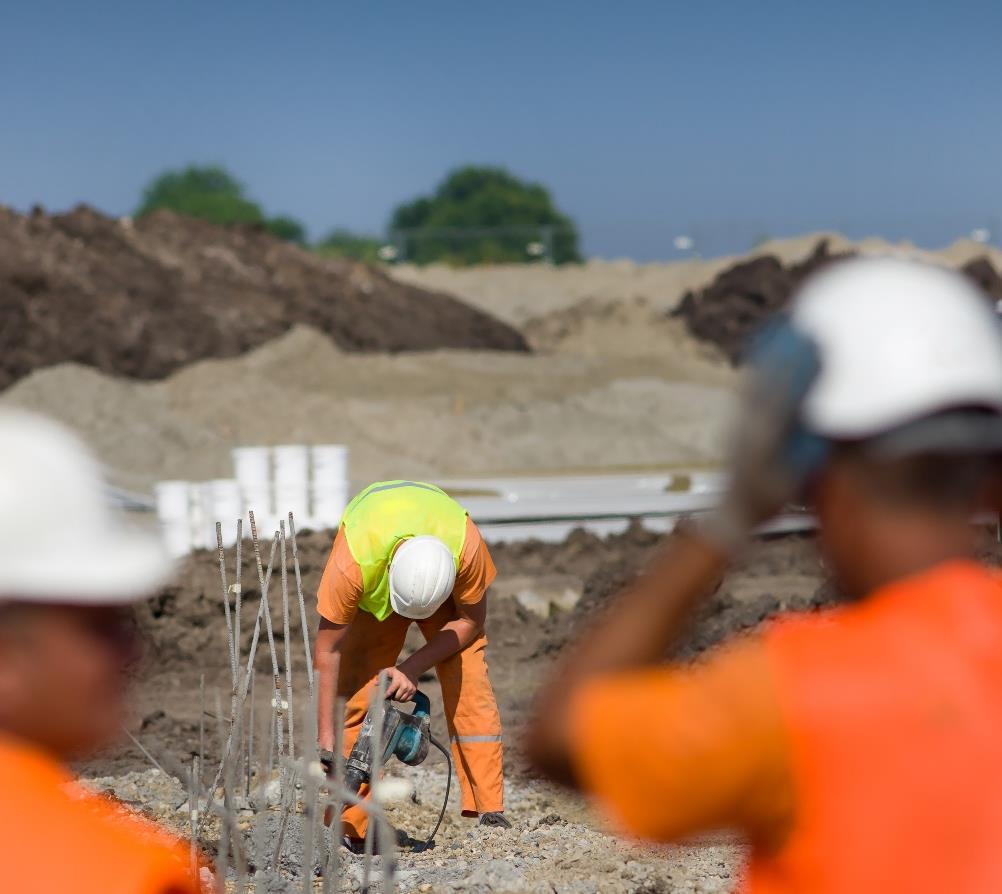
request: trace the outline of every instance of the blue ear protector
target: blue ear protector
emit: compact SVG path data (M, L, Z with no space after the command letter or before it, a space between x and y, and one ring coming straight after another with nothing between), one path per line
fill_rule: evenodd
M788 427L788 433L781 451L783 461L801 484L801 491L817 475L831 451L831 442L807 429L803 422L802 411L804 399L820 373L821 359L817 345L813 340L795 327L788 315L782 315L764 327L753 340L746 357L746 363L755 372L760 387L767 388L769 401L777 400L785 410L783 417Z

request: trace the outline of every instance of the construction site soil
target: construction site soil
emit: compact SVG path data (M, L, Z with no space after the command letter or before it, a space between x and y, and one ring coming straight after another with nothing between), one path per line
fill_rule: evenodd
M742 261L720 272L710 284L699 290L688 290L671 315L683 319L693 335L718 347L734 363L738 363L747 344L749 336L769 318L787 306L791 297L807 277L836 261L857 255L855 251L831 252L828 240L820 240L810 256L785 266L777 256L766 254ZM1002 300L1002 279L987 256L968 260L960 269L983 289L993 302Z
M579 530L559 545L534 542L492 545L499 576L492 590L487 629L492 680L503 718L506 751L507 813L516 828L502 833L465 824L454 804L433 850L417 849L400 855L403 891L730 891L741 847L726 838L712 838L681 848L653 848L619 841L605 833L582 800L535 778L521 755L521 737L535 691L567 640L601 611L608 597L646 565L661 539L636 524L625 533L603 539ZM112 749L80 768L97 785L185 834L187 819L183 781L201 740L210 768L221 754L215 713L229 704L230 670L217 554L199 551L184 563L176 582L139 609L139 622L148 643L147 655L135 678L133 734L168 773L164 778L137 747L128 744ZM751 628L778 611L810 609L831 598L810 537L788 537L758 542L705 604L675 655L688 658L735 632ZM443 793L445 765L436 755L414 772L395 766L392 771L413 781L420 798L392 808L393 821L412 835L428 834ZM316 624L313 596L331 544L331 532L304 532L297 539L310 629ZM527 607L522 596L527 586L543 592L553 578L581 594L575 606L564 611L552 606L545 617ZM242 642L245 655L260 597L250 543L244 545ZM305 690L305 662L297 610L293 608L290 635L297 689L292 708L300 726L308 706ZM267 717L271 688L271 659L263 633L255 676L257 718ZM276 571L269 590L280 674L284 677L280 576ZM433 731L445 735L438 684L430 673L420 682L436 706ZM206 832L199 841L210 854L219 845L218 832ZM414 629L405 649L417 648L423 642ZM299 857L291 851L283 866L294 867ZM233 582L233 550L228 551L229 581ZM282 878L296 879L292 867ZM198 696L204 680L205 702Z
M0 206L0 389L39 368L73 360L119 376L156 380L196 360L237 356L281 334L297 323L315 326L344 350L389 351L453 348L525 351L526 341L516 329L448 295L397 282L373 267L350 261L326 259L251 227L224 228L162 210L136 220L110 218L82 205L69 213L49 216L39 210L25 216Z

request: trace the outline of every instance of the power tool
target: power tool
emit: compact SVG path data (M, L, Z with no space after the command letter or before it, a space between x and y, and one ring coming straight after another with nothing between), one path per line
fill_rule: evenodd
M412 713L407 713L386 700L383 712L383 731L382 736L383 750L381 763L384 767L391 756L410 766L417 766L426 759L431 744L445 755L448 762L448 774L444 801L435 829L427 840L430 844L440 827L446 808L451 787L452 765L450 751L436 740L430 732L430 719L431 701L425 693L417 689L413 697L414 707ZM371 708L364 718L358 738L345 764L345 787L355 795L362 785L371 781L375 739L373 718Z
M382 734L383 752L381 762L384 766L391 756L410 766L416 766L424 761L428 753L431 736L430 731L430 699L418 689L413 698L414 708L412 713L407 714L387 700L384 706L383 730ZM374 736L372 710L364 718L358 738L345 764L345 786L356 795L362 784L370 781L372 768Z

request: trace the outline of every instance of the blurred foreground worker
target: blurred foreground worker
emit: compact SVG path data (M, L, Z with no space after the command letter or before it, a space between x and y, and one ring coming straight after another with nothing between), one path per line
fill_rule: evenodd
M382 670L388 674L387 696L403 702L412 699L420 676L434 667L439 678L457 775L460 781L462 814L480 818L481 825L510 826L504 817L501 721L487 671L485 625L488 589L497 572L478 529L461 506L437 486L401 480L374 483L359 493L345 509L318 591L318 611L321 617L316 644L319 746L325 752L334 747L334 705L337 694L346 698L345 755L350 752L369 706L373 684ZM344 812L345 845L358 850L367 828L365 811L357 806ZM409 626L416 620L427 644L397 664Z
M126 673L138 650L130 604L152 592L170 569L155 539L116 528L107 507L97 465L80 442L61 427L32 413L0 409L0 849L3 891L34 894L182 894L200 890L189 869L189 852L152 824L89 792L74 780L64 763L87 755L117 739L123 719Z
M589 793L618 829L663 842L718 828L738 829L752 844L744 889L763 892L985 892L1002 890L1002 607L999 573L974 560L978 535L971 520L992 494L1002 436L1002 334L985 298L959 274L906 261L869 258L832 267L804 285L787 319L766 332L754 354L735 440L730 491L723 507L705 525L679 530L642 578L613 602L606 617L573 648L540 696L529 748L546 772ZM818 613L787 616L708 654L689 668L662 664L701 599L711 592L752 527L795 499L808 499L818 516L820 550L847 604Z

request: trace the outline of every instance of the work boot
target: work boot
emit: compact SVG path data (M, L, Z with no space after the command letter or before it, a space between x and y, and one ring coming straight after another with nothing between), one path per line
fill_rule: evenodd
M364 854L365 850L365 839L344 835L341 842L344 847L353 854L360 855ZM409 840L407 834L398 829L394 828L393 832L396 843L398 847L405 845ZM379 836L377 835L373 842L373 856L380 856L381 852L379 846Z
M480 815L479 825L484 826L511 829L511 824L501 812L488 812Z

